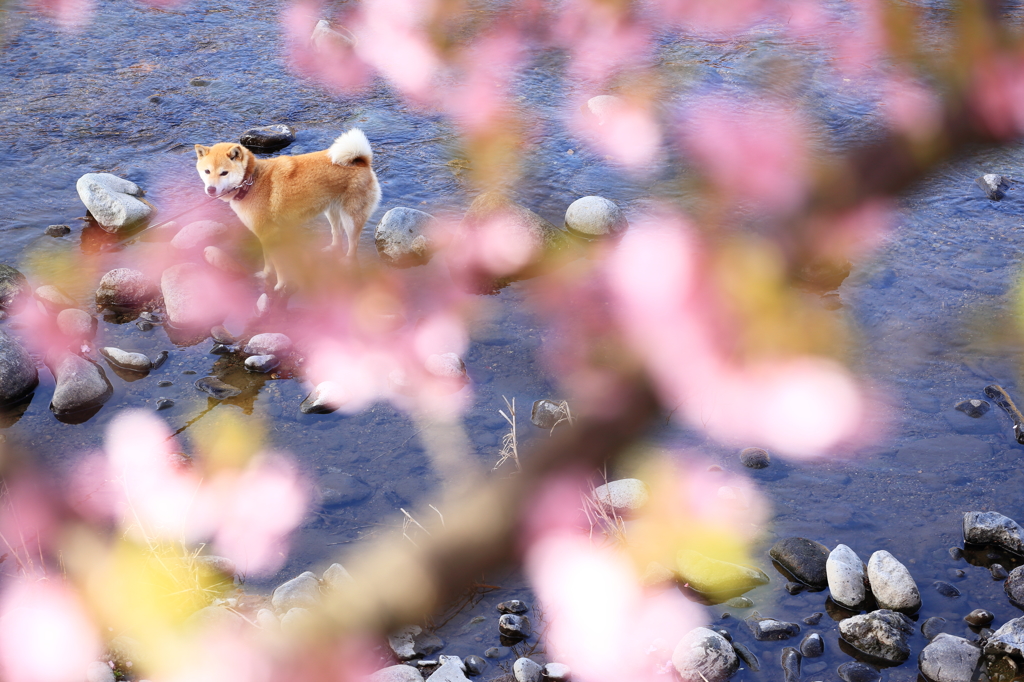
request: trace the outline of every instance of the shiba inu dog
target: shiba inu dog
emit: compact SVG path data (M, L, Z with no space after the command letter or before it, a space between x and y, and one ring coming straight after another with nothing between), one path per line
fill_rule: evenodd
M228 202L243 224L259 239L264 255L264 275L269 283L275 277L274 291L286 295L291 292L295 281L295 265L288 256L289 240L295 236L294 231L321 214L325 214L332 228L331 249L340 249L342 228L347 236L347 258L355 260L359 234L381 199L380 185L372 168L372 151L365 135L360 129L352 129L337 138L327 150L292 156L257 159L253 153L239 143L219 143L210 147L195 145L198 172L205 184L206 194Z

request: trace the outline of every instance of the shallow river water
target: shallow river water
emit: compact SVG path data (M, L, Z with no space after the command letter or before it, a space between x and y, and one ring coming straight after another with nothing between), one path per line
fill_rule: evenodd
M839 291L842 314L855 324L863 344L854 354L855 368L878 395L879 420L888 425L876 442L845 459L796 464L776 458L767 470L745 471L772 502L772 517L757 555L773 582L749 594L761 614L794 621L824 609L826 593L787 594L766 553L776 538L799 534L830 546L846 543L864 557L885 548L909 566L925 600L919 617L944 616L950 633L966 634L961 617L976 607L994 611L997 624L1022 614L1009 604L979 555L975 565L951 558L947 548L961 544L960 518L967 510L995 510L1024 521L1024 472L1009 420L997 407L976 421L952 409L963 398L984 398L983 387L996 382L1020 397L1018 348L996 332L1013 326L1011 295L1020 274L1024 194L1013 190L998 204L985 198L972 181L984 171L1013 175L1024 161L1024 149L1014 146L959 158L913 189L901 202L897 224L880 249L858 261ZM203 0L162 8L100 0L90 23L67 33L15 3L6 7L0 66L0 261L18 266L36 287L59 275L61 264L88 240L74 183L84 172L110 172L138 182L157 206L201 197L191 145L233 139L253 125L283 122L297 127L299 137L286 153L317 151L353 124L364 129L372 143L384 198L361 238L362 257L374 258L372 227L391 206L460 209L472 199L451 160L456 136L439 114L410 108L380 83L358 97L338 98L295 76L283 61L277 2ZM287 565L260 588L330 560L355 541L400 528L399 508L429 502L440 483L408 417L385 403L355 415L303 415L297 410L306 390L295 380L255 382L242 401L216 409L241 409L265 418L270 444L291 451L311 478L342 471L361 480L362 500L311 514L297 534ZM123 407L154 407L157 397L173 398L175 407L159 413L176 431L209 404L191 384L220 361L206 344L178 349L162 331L102 320L97 343L146 352L172 351L165 366L132 383L107 371L116 393L94 418L79 426L58 422L47 408L54 383L45 369L30 407L5 433L57 471L68 471L83 454L101 448L105 425ZM522 430L529 404L557 390L535 355L546 335L522 308L522 292L515 285L493 298L494 320L477 328L465 359L475 395L466 417L467 432L482 463L495 462L506 423L498 413L505 396L518 402ZM602 194L630 211L642 205L645 191L572 138L557 121L568 84L558 74L558 59L541 56L518 84L540 126L539 151L518 199L559 226L566 206L581 195ZM769 29L741 41L708 43L666 37L661 47L662 67L679 92L739 92L757 80L761 65L789 48ZM878 114L867 93L853 91L840 80L812 74L800 96L815 107L835 147L871 136ZM516 576L495 576L490 581L510 588L479 596L439 630L450 645L443 651L464 656L497 644L494 603L527 593ZM739 679L781 679L778 643L756 643L737 619L749 611L714 606L709 615L733 614L720 623L762 657L762 673L740 672ZM804 662L805 679L836 679L835 668L851 656L839 648L837 623L827 615L814 630L826 637L826 656ZM699 448L703 461L740 472L735 451L707 443L701 435L671 428L660 437L667 443ZM964 594L954 600L931 588L936 579L952 583ZM71 224L73 233L59 240L42 235L50 224ZM912 663L884 672L889 679L911 679L918 673ZM71 292L89 310L94 280ZM110 255L108 267L132 262L129 250ZM916 655L926 640L918 633L911 644ZM821 65L805 54L811 71Z

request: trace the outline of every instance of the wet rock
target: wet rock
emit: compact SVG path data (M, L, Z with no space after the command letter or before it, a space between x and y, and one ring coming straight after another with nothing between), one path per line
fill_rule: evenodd
M56 359L48 363L56 380L56 384L50 408L55 415L63 416L86 411L101 406L113 395L113 389L102 369L97 365L73 353L65 353Z
M595 501L607 509L612 510L618 513L638 510L646 504L649 498L649 490L646 484L638 479L629 478L609 482L595 488L593 495Z
M948 551L951 558L955 561L961 559L963 556L963 552L962 548L958 547L951 547Z
M995 563L990 566L990 573L993 580L998 581L1004 580L1008 578L1009 574L1006 570L1000 563Z
M567 417L565 404L561 402L557 403L553 401L545 399L541 399L534 402L531 413L531 422L538 427L549 430L555 427L559 422L563 422Z
M160 293L156 284L140 271L126 268L119 268L107 272L100 281L96 294L96 301L99 306L119 310L132 310L140 308L154 299Z
M858 662L848 662L839 666L837 672L840 678L845 682L879 682L881 679L881 673L871 666Z
M444 641L434 633L424 631L414 636L414 650L417 656L426 656L434 653L440 650L444 647Z
M204 247L203 254L204 260L211 266L235 279L246 277L249 273L247 269L226 252L222 249L213 245Z
M1019 658L1024 657L1024 616L1006 622L987 639L984 648L985 653L991 655L1006 654Z
M732 676L739 668L739 660L731 644L718 634L707 628L699 627L686 634L674 649L671 660L683 682L723 682Z
M86 341L91 340L95 337L98 323L96 319L84 311L69 307L58 314L56 320L57 326L62 335L73 341Z
M960 591L952 585L944 581L935 581L933 584L933 588L941 595L948 598L956 598L962 595Z
M947 619L937 616L933 616L923 621L920 627L922 635L927 639L931 640L932 639L942 632L942 629L945 625Z
M817 625L820 621L824 614L821 612L815 612L809 616L802 619L802 622L808 625L813 626Z
M275 610L279 613L285 613L294 608L303 608L312 609L317 607L321 597L318 580L312 572L306 571L298 576L278 586L272 594L271 602Z
M227 383L214 376L209 376L198 380L194 384L196 388L208 394L218 400L223 400L240 395L242 391L238 388Z
M163 410L172 408L175 404L174 400L169 398L163 397L159 397L156 401L156 408L158 412Z
M239 141L242 145L257 153L271 153L285 148L295 141L295 130L290 126L283 124L273 124L271 125L251 128L241 134Z
M8 265L0 264L0 308L6 311L15 312L30 298L30 288L26 277L16 269Z
M366 678L366 682L423 682L423 677L417 669L409 665L399 664L379 670Z
M513 673L517 682L539 682L541 678L543 667L531 659L525 657L521 657L514 662L513 667Z
M331 28L330 23L326 20L320 19L315 26L310 38L310 43L314 50L320 51L325 50L332 46L336 48L347 49L354 46L354 41L349 37Z
M470 655L463 659L463 663L465 667L467 676L479 676L487 669L488 665L487 661L482 657L474 655Z
M802 583L792 581L785 583L784 589L791 595L796 595L801 593L806 590L808 586Z
M838 544L829 555L826 562L826 574L831 597L838 604L852 608L864 601L866 595L865 582L865 568L863 563L856 553L849 547L843 544Z
M797 537L791 537L778 540L770 550L770 556L787 570L796 579L815 589L823 589L828 586L826 564L831 552L826 546L809 539Z
M498 627L500 634L511 639L524 639L530 636L532 632L531 624L528 617L514 614L504 614L499 617L498 623Z
M910 573L903 564L887 551L881 550L875 552L869 560L867 573L872 592L880 608L912 612L920 608L921 600L919 591Z
M721 629L715 630L728 641L732 643L733 639L731 633L723 628Z
M404 627L388 636L388 641L392 650L399 659L404 661L413 659L417 657L415 649L415 637L422 634L422 629L418 626L413 625Z
M50 225L45 230L45 234L50 237L59 238L70 234L71 230L70 226L66 225Z
M529 609L528 605L524 602L520 600L508 600L498 604L496 607L499 613L506 614L515 614L519 615L527 613Z
M759 641L774 641L788 639L799 634L800 628L798 624L789 622L780 621L770 618L762 617L756 612L744 620L754 637Z
M210 280L204 267L194 263L181 263L165 269L161 277L160 289L163 295L168 321L175 327L182 329L209 329L224 319L223 303L210 294Z
M576 200L568 207L565 216L565 227L569 232L587 239L592 239L616 235L629 227L624 212L614 202L599 196L587 196Z
M987 673L988 679L992 682L1011 682L1019 677L1019 666L1013 658L1006 656L1000 656L998 657L987 657L987 661L984 668Z
M300 405L300 412L304 414L327 414L336 411L347 399L347 394L335 382L328 381L319 383Z
M440 666L427 678L428 682L466 682L465 667L461 659L457 656L439 656Z
M114 233L130 230L143 224L148 220L152 212L152 207L140 199L143 192L136 184L113 175L104 173L89 173L84 175L77 181L76 188L80 198L96 221L104 230Z
M1010 602L1018 608L1024 609L1024 566L1018 566L1009 573L1004 582L1004 591Z
M157 369L162 366L169 356L168 351L164 350L158 353L155 359L152 360L152 369Z
M230 578L234 577L237 573L237 567L234 561L226 557L211 555L202 555L195 558L195 562L200 572L206 575L224 576Z
M919 654L919 668L924 677L933 682L970 682L981 655L981 649L965 639L944 633L939 633Z
M992 612L982 609L975 609L966 616L964 617L964 621L973 626L978 627L987 627L992 623L995 617Z
M141 353L124 351L115 347L104 347L100 349L101 355L114 365L122 369L139 372L147 372L153 367L149 357Z
M687 584L696 591L706 595L727 594L733 593L737 596L742 593L769 582L768 576L758 569L725 562L710 558L691 550L682 550L677 553L677 562L676 569L681 581Z
M986 401L978 399L971 399L958 402L954 408L972 418L979 418L986 414L990 408L990 404Z
M430 235L438 229L438 220L429 214L412 208L396 207L386 212L376 227L374 235L375 243L379 256L384 263L392 267L403 268L426 264L430 260L434 247Z
M231 232L228 226L219 222L208 220L201 220L187 224L179 230L171 240L171 246L181 250L192 250L223 242Z
M278 357L274 355L255 355L247 358L244 362L246 370L259 373L266 373L271 371L280 365L280 361Z
M998 174L985 174L975 179L976 183L990 200L999 201L1003 198L1010 185L1007 178Z
M85 678L85 682L115 682L116 678L115 673L108 663L100 661L94 661L89 664L86 669Z
M1024 555L1024 530L1012 519L996 512L987 512L973 511L964 513L963 522L963 534L965 542L975 544L994 544L1019 555Z
M782 649L781 660L781 665L783 670L785 682L799 682L800 678L801 655L794 647L786 647Z
M570 678L571 672L569 666L565 664L556 662L551 662L546 664L543 668L542 678L551 682L567 682Z
M9 405L20 401L31 393L38 384L38 373L34 362L27 352L20 343L4 331L0 329L0 406Z
M244 352L248 355L274 355L282 357L288 354L292 347L292 342L290 338L284 334L278 333L262 333L251 337L244 347Z
M490 647L484 651L484 656L491 659L499 659L507 656L510 651L510 648L501 646L503 647Z
M726 605L732 608L740 609L751 608L753 605L753 601L745 597L735 597L725 601Z
M800 652L804 657L813 658L821 656L824 652L824 643L820 634L816 633L808 633L800 643Z
M901 613L884 608L870 613L854 616L839 622L840 635L853 647L866 654L893 664L901 664L909 658L910 648L907 639L914 631L914 622Z
M743 663L753 672L758 672L760 668L759 660L751 650L741 643L733 641L731 643L736 654Z
M77 302L58 287L51 285L44 285L37 288L34 293L36 299L40 301L49 312L53 313L57 313L65 309L74 307Z
M218 344L230 345L234 344L236 339L234 337L223 325L217 325L210 329L211 336Z
M325 507L336 507L345 506L365 500L372 494L373 490L368 484L361 479L354 476L342 473L326 474L318 480L318 487L321 504Z
M744 467L755 469L762 469L770 466L770 455L766 450L756 447L749 447L742 450L739 454L740 461Z

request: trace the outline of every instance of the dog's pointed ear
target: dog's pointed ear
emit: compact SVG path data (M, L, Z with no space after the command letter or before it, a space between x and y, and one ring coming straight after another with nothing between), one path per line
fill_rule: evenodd
M198 160L202 158L210 152L210 148L202 145L196 144L195 149Z
M229 151L227 156L231 160L235 160L239 159L242 155L242 149L239 145L234 145Z

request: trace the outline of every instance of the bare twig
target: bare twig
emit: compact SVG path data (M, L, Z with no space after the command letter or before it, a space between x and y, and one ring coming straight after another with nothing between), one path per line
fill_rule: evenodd
M514 462L517 472L522 472L522 467L519 458L515 403L515 397L511 402L504 396L502 396L508 410L508 414L503 410L499 410L499 414L510 424L510 431L506 433L502 440L502 448L500 452L500 458L491 471L497 470L505 461L510 459Z

